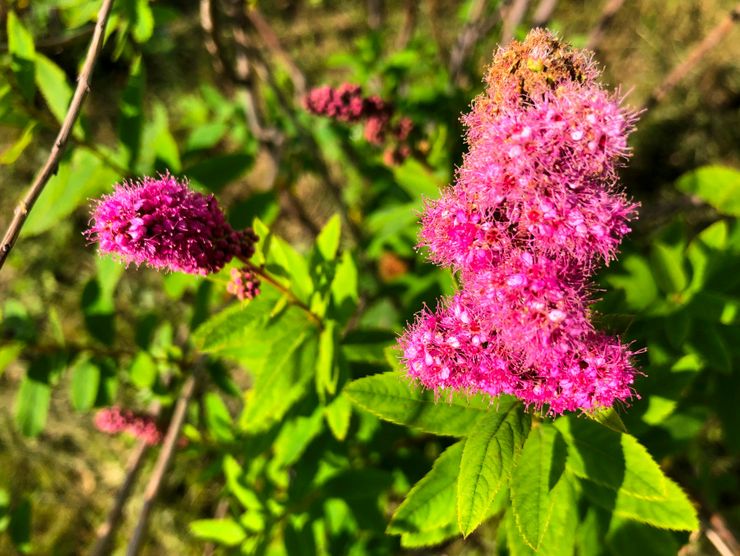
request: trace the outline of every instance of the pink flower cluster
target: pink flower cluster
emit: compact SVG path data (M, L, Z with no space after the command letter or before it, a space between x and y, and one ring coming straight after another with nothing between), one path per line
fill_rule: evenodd
M452 268L459 275L461 288L453 298L443 301L434 312L424 309L399 340L409 375L428 388L515 395L537 410L545 407L550 414L607 407L634 396L632 385L636 371L631 363L632 351L618 339L596 330L591 321L591 277L600 264L612 261L638 207L619 190L616 166L628 156L627 138L636 117L621 107L617 96L604 90L595 80L599 73L586 53L569 48L545 30L533 30L525 40L497 53L489 70L487 91L474 102L472 112L464 117L469 148L455 182L438 200L427 202L422 218L421 245L428 247L432 262Z
M181 182L168 173L157 178L146 177L139 182L117 185L114 192L98 201L92 216L92 225L86 233L90 239L99 243L101 253L115 253L125 262L139 264L145 263L155 268L204 275L218 271L235 256L245 260L252 256L257 238L250 229L238 232L230 226L213 195L205 195L191 190L185 181Z
M364 137L370 143L377 146L384 145L390 136L394 145L385 150L386 163L401 163L411 152L407 141L413 129L413 122L407 117L400 118L394 126L392 122L394 111L393 107L378 96L363 97L361 86L345 83L338 87L322 86L311 90L304 98L304 106L310 113L348 123L364 122Z
M151 416L145 415L137 414L129 410L125 410L117 406L102 409L97 412L94 421L96 428L102 432L112 435L116 435L124 432L144 442L149 445L156 445L160 444L163 438L162 432L155 421Z
M241 301L253 299L260 294L260 288L261 282L254 272L246 268L232 268L230 274L230 280L227 286L227 291L231 294L235 296Z

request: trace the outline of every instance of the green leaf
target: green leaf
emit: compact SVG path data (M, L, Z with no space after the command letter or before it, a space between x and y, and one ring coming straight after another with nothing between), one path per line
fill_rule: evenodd
M335 320L327 320L324 324L324 329L320 332L319 341L318 356L316 364L316 386L317 392L320 397L325 394L334 395L336 392L339 379L339 372L336 347L337 348L339 340L339 329Z
M13 11L9 11L7 15L7 26L8 50L11 56L10 68L15 76L22 95L26 101L33 101L35 91L34 80L36 52L32 35Z
M229 442L234 440L233 428L233 424L231 416L226 406L220 396L214 392L208 392L204 397L205 419L208 431L213 438L220 442Z
M71 402L75 410L80 411L86 411L92 408L97 397L101 374L99 367L92 361L87 358L82 358L76 362L72 369L71 386Z
M543 423L531 431L522 451L518 466L514 469L511 481L511 495L512 507L518 532L527 546L536 551L546 548L545 539L549 536L562 536L560 520L569 512L569 506L575 506L572 487L565 476L565 468L567 449L562 435L553 427Z
M51 386L47 383L37 381L26 376L22 381L16 398L15 415L16 423L20 432L26 436L34 437L40 434L45 427L51 396Z
M411 199L417 199L421 197L435 198L439 196L440 190L447 181L441 181L436 177L418 161L410 157L405 160L403 164L394 166L392 168L394 176L398 184L403 190L407 192Z
M10 513L10 521L8 529L9 534L14 546L18 552L25 554L30 553L32 548L32 542L31 538L32 530L32 510L30 501L25 497Z
M322 256L324 260L329 261L334 260L338 251L340 241L341 229L341 222L338 214L334 214L329 220L316 238L316 246L319 252Z
M270 463L279 466L290 466L297 462L310 443L322 431L322 417L323 411L319 409L309 416L299 416L286 423L282 424L279 434L273 445L274 451L274 456Z
M226 484L230 494L234 496L245 509L260 511L262 508L262 504L256 494L244 484L243 479L244 473L242 467L233 456L227 454L223 460L223 469L226 480Z
M120 177L117 173L101 163L99 159L89 150L82 148L78 148L72 153L71 160L62 162L56 175L51 178L35 205L23 229L22 237L34 236L55 228L60 222L71 214L81 205L89 203L89 198L105 190Z
M154 28L154 17L148 0L136 0L135 9L135 19L133 23L132 35L137 43L146 43L152 36Z
M487 510L499 489L508 479L528 434L530 425L529 415L524 412L520 403L510 399L499 399L498 410L478 419L465 442L460 468L457 491L457 508L458 524L462 533L466 537L477 528L484 518Z
M132 362L129 371L129 376L133 384L139 388L144 389L152 388L157 378L158 374L157 366L151 355L142 351L137 353Z
M425 531L415 532L409 532L401 534L401 547L409 549L420 548L437 545L449 539L458 535L459 533L455 524L449 524L439 528Z
M367 377L356 380L346 386L344 392L355 404L382 419L401 425L413 427L433 434L453 436L465 436L471 433L478 418L482 415L496 415L488 398L481 396L468 397L462 394L451 394L443 393L438 396L433 392L413 386L399 372L388 372Z
M139 161L136 167L139 174L150 174L153 168L164 166L173 172L179 172L181 168L181 161L177 143L170 130L167 108L160 102L155 102L153 106L152 115L147 119L143 130Z
M324 409L324 416L329 427L332 433L337 440L342 441L346 438L349 428L351 420L351 402L343 393L338 396L328 405Z
M740 216L740 171L732 168L715 165L701 167L680 177L677 183L677 188L685 193L696 196L716 209L719 213L735 216Z
M34 131L37 124L33 121L26 125L26 126L16 141L9 147L0 153L0 165L9 165L15 163L26 148L32 141L34 137Z
M213 541L226 546L236 546L246 539L247 535L243 528L236 522L230 519L204 519L194 521L189 524L190 531L196 538L206 540Z
M454 523L456 514L457 482L463 451L464 442L460 441L447 448L435 461L430 471L414 485L394 514L387 530L389 534L417 533L424 531L429 531Z
M682 250L676 247L672 247L660 242L653 243L651 254L651 262L655 280L659 287L666 293L677 293L683 291L688 285L689 281L688 276L684 267L684 258Z
M614 556L632 553L634 547L639 546L642 553L654 556L674 556L679 553L680 547L673 534L668 531L662 530L626 519L621 519L615 515L610 515L609 531L606 536L606 545Z
M610 407L611 408L600 409L586 414L587 417L618 433L628 433L626 427L621 418L614 408Z
M555 421L555 426L563 435L568 446L567 466L576 476L590 480L613 490L617 490L646 499L658 500L665 497L667 480L662 471L642 445L633 436L616 432L591 421L569 417L564 417Z
M604 280L611 288L623 291L625 305L627 310L641 311L650 306L657 299L659 292L649 262L645 258L632 254L621 257L618 269L605 275Z
M49 109L56 119L58 123L62 123L66 114L73 93L72 89L68 83L66 75L62 69L49 59L41 54L37 54L35 66L35 81Z
M663 482L666 490L665 497L658 499L647 499L635 496L622 489L616 491L587 480L582 481L584 495L596 504L619 516L641 522L664 529L693 531L699 528L699 524L696 510L680 487L668 478L664 478Z
M264 327L275 304L279 297L278 293L275 289L266 287L260 295L247 303L237 303L216 314L197 328L193 335L193 341L201 352L218 352L233 347L239 346L254 336L254 332Z
M311 377L317 351L317 336L311 331L307 330L297 336L292 335L283 341L274 343L266 359L267 363L255 379L253 387L248 393L245 410L240 420L249 431L254 432L265 429L272 423L281 419L290 408L305 392L306 386Z
M311 277L306 259L301 255L287 242L276 236L272 235L266 243L270 243L265 254L268 268L289 280L286 284L283 280L285 286L292 290L300 300L307 303L313 290L313 281Z

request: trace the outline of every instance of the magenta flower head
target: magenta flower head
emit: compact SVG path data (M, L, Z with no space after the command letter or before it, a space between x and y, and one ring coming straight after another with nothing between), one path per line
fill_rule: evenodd
M149 445L156 445L161 443L163 434L153 417L148 415L134 413L132 411L123 409L117 406L100 409L95 415L94 422L97 429L109 435L116 435L124 433L143 441Z
M635 122L635 114L623 108L619 96L604 89L596 80L600 74L588 53L568 47L547 31L536 29L521 43L515 42L496 54L486 77L487 86L463 120L467 128L468 151L454 183L436 200L425 202L420 239L434 263L452 268L459 276L460 292L434 312L423 310L399 340L409 375L428 388L515 395L529 406L554 414L578 410L591 411L634 397L632 386L636 372L630 360L634 354L625 344L596 330L591 319L592 277L598 266L613 259L638 207L619 188L617 170L629 154L626 140Z
M229 225L214 196L201 194L190 189L185 181L179 181L168 173L155 178L145 177L141 181L117 185L113 193L99 200L92 214L92 223L85 235L98 243L101 252L115 254L127 263L146 264L154 268L204 275L218 271L234 257L245 260L253 255L256 237L250 228L239 233Z

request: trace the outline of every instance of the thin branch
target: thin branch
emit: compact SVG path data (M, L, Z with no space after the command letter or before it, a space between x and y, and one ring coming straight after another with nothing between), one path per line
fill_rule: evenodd
M709 541L719 553L722 556L736 556L737 552L733 551L723 540L717 532L711 527L707 527L705 530L705 535Z
M385 19L385 4L384 0L366 0L368 25L370 29L375 31L381 28Z
M90 553L90 556L105 556L110 554L114 538L122 517L124 508L127 501L130 496L139 473L143 465L149 447L146 442L140 441L131 455L127 464L125 476L124 480L117 494L113 505L105 521L98 529L96 533L97 540Z
M606 30L609 27L615 16L624 3L624 0L607 0L599 19L596 24L592 29L587 39L586 48L593 50L597 49L603 38Z
M274 287L289 299L289 302L304 311L310 319L314 321L321 330L324 326L322 319L311 310L309 306L298 298L294 292L279 282L263 268L254 264L248 260L240 259L246 266L250 270L255 274Z
M451 50L448 68L451 81L459 85L462 80L464 67L476 44L494 27L501 17L501 12L497 11L492 16L484 17L487 0L476 0L470 10L469 17ZM507 5L510 0L506 0Z
M740 19L740 3L738 3L706 36L689 54L685 60L675 67L653 91L645 104L645 108L651 108L663 100L668 94L673 89L703 60L707 53L717 46L729 33Z
M103 45L106 27L114 0L103 0L101 5L92 39L80 74L76 88L60 130L54 142L49 157L25 196L15 208L13 217L0 246L0 267L1 269L16 241L27 218L33 206L51 177L56 173L60 159L66 147L69 137L81 110L82 105L90 89L90 79Z
M249 6L246 11L246 15L265 46L278 59L285 65L294 87L296 98L301 99L305 96L307 89L307 80L303 72L283 46L279 38L262 14L255 6Z
M729 547L730 551L734 554L740 553L740 544L728 526L722 515L718 513L713 513L709 519L709 524L723 542Z
M507 45L513 39L517 28L525 16L529 4L529 0L513 0L507 9L505 14L502 18L503 22L500 43L503 46Z
M543 27L547 26L557 6L558 0L540 0L532 18L532 27Z
M137 556L140 550L147 532L150 515L165 476L173 457L181 430L185 421L187 408L196 388L201 371L200 365L196 364L191 374L183 384L160 451L144 493L144 501L140 511L137 524L126 551L126 556Z
M414 0L406 0L404 8L404 18L402 26L396 40L395 48L399 50L406 48L413 35L417 25L420 1Z

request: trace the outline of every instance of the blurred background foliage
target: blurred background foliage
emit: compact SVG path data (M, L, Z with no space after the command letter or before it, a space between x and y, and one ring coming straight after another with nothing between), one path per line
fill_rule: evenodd
M91 410L115 403L140 409L159 405L168 414L185 373L201 350L214 353L206 362L209 379L189 413L188 446L179 451L153 515L147 554L201 554L208 539L257 550L262 532L278 526L288 553L397 553L399 540L383 534L389 515L446 445L440 438L406 431L349 408L326 384L326 413L314 413L316 393L303 394L274 416L286 426L265 421L265 431L247 431L240 423L245 394L259 382L258 361L271 344L243 331L238 341L209 338L213 321L190 333L230 302L224 290L225 273L210 280L129 268L97 256L82 234L89 216L89 199L109 191L117 180L166 170L189 177L196 188L217 194L235 227L251 225L255 217L288 242L279 255L263 244L268 262L299 290L303 279L324 293L330 317L343 328L339 382L390 368L385 349L417 309L452 289L452 276L425 263L414 249L420 203L452 180L464 148L459 116L481 89L481 76L500 40L524 35L547 3L554 6L546 24L576 46L592 45L610 86L620 86L631 106L642 107L662 80L734 6L729 0L626 0L596 35L607 2L363 1L300 0L245 3L236 1L118 0L109 24L107 40L92 80L92 90L59 169L35 207L0 279L0 553L78 554L94 542L96 530L124 476L133 440L105 437L92 427ZM740 181L738 177L740 133L740 36L737 29L701 59L673 91L643 114L632 139L634 157L622 175L629 193L642 203L641 218L619 261L603 272L600 317L605 328L625 334L647 353L642 356L641 399L621 415L627 426L699 505L703 522L740 532L740 415L735 406L740 383ZM17 200L46 157L68 103L99 9L98 0L0 0L0 220L7 223ZM306 114L299 102L307 87L352 82L386 99L415 122L415 155L398 165L386 165L382 150L366 143L358 126L344 126ZM448 541L444 553L487 554L502 550L487 526L466 541ZM334 213L341 214L342 256L313 242ZM238 513L234 500L260 508L231 528L214 531L207 519ZM141 503L143 483L133 495L118 539L127 539ZM242 479L270 485L273 507L238 485ZM705 537L691 537L688 554L714 553ZM322 270L308 279L298 272L322 255ZM603 551L618 554L624 538L614 535ZM661 555L690 541L686 535L676 535ZM338 220L322 240L338 241ZM328 492L315 509L316 485ZM279 318L289 333L292 311ZM294 516L272 524L270 516ZM308 530L320 521L322 532Z

